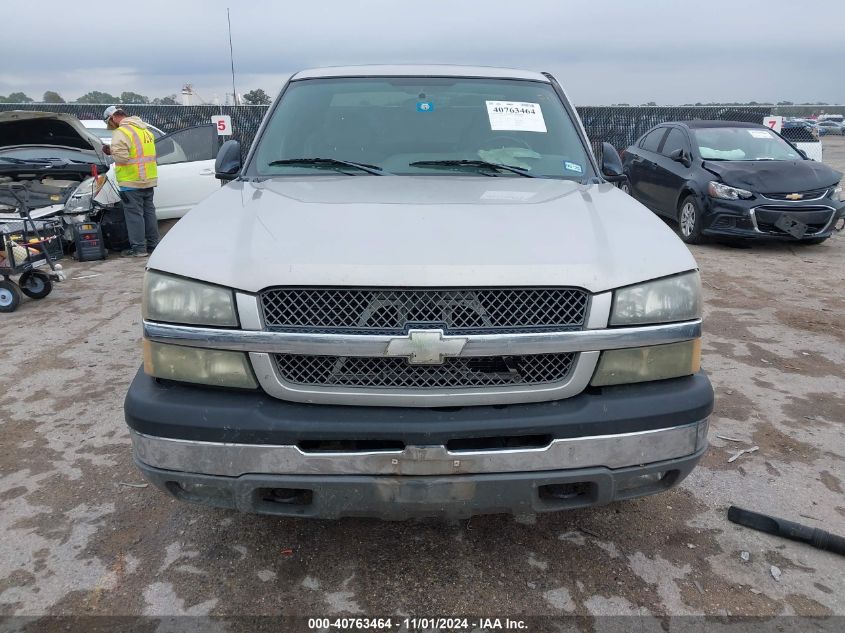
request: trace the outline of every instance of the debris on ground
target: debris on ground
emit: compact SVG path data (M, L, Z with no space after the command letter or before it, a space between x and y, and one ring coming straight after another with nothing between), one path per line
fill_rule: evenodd
M747 551L742 551L740 555L741 560L744 562L749 562L750 560L750 553Z
M760 531L807 544L813 547L845 556L845 537L791 521L747 510L731 505L728 510L728 520L734 523Z
M776 566L772 565L770 569L770 572L775 581L779 582L782 575L782 573L780 569Z
M140 489L147 488L149 484L145 483L136 483L122 482L118 482L118 485L127 487L136 488Z
M716 435L716 438L721 439L727 441L742 443L749 443L745 440L721 435Z
M759 450L759 446L754 446L749 448L741 450L735 453L728 459L728 463L732 463L744 454L749 454Z
M281 550L281 554L284 556L291 556L294 554L294 550L291 548L285 548Z
M584 527L579 527L579 530L584 533L595 538L596 538L604 540L604 537L597 533L596 532Z

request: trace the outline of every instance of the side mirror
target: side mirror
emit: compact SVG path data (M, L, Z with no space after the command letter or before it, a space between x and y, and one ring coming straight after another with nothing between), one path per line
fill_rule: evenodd
M609 182L621 182L627 179L623 170L622 162L616 149L608 142L602 143L602 153L601 168L604 178Z
M215 163L215 177L223 182L234 180L239 174L242 164L240 143L235 140L227 140L220 148L217 155Z
M686 167L689 167L691 164L691 160L683 149L677 149L672 152L668 155L671 160L678 162L682 164Z

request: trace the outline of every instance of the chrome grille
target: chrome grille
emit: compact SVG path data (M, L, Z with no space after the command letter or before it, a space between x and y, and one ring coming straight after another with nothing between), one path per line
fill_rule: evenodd
M450 334L468 334L579 329L583 327L589 295L583 290L575 288L509 288L441 289L274 288L260 292L260 302L265 325L270 330L297 330L313 332L327 332L401 334L409 327L438 327Z
M432 389L533 385L561 382L566 379L574 364L577 354L572 353L519 356L448 358L441 365L413 365L400 358L349 357L275 354L274 361L282 379L290 384L331 387Z
M821 188L823 189L818 189L800 192L772 193L761 194L766 198L771 200L788 201L791 199L787 197L796 193L802 194L800 201L811 201L820 199L826 196L830 188Z

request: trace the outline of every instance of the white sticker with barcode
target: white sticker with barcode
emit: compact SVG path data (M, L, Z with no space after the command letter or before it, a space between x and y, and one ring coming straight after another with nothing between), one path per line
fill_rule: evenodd
M524 102L486 101L491 130L506 131L525 131L546 133L547 131L540 104L536 103Z
M749 131L750 135L756 138L769 139L771 138L771 134L768 130L764 130L750 129Z

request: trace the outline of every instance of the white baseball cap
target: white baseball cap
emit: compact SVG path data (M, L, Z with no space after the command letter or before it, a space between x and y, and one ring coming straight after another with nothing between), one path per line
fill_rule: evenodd
M107 122L114 114L119 113L126 114L125 110L124 110L119 106L113 105L106 108L103 114L103 120Z

